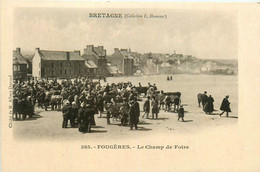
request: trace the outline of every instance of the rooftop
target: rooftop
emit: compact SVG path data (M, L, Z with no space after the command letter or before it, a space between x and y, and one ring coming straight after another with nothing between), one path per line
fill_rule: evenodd
M69 57L69 60L77 60L84 61L84 59L80 56L78 52L61 51L57 51L45 50L39 50L39 53L42 59L45 60L68 60Z
M13 52L13 63L16 64L27 64L26 60L24 58L21 53L16 51L15 49Z
M97 68L97 65L91 60L87 60L86 59L85 64L88 68Z

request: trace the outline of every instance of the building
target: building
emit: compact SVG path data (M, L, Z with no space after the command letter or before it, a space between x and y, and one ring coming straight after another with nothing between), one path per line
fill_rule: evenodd
M28 69L26 68L28 68L28 64L21 53L21 49L20 48L16 48L16 50L13 50L13 77L15 78L19 78L23 80L26 80L27 78Z
M110 63L107 64L107 65L109 73L110 73L110 76L122 76L122 72L118 70L117 66L113 65Z
M58 51L44 50L40 50L39 48L35 48L35 53L32 60L32 76L35 77L45 77L66 78L74 78L80 76L85 76L86 74L85 61L80 55L80 51L76 51L72 52L68 51Z
M96 69L95 75L100 76L108 76L109 74L107 67L106 50L101 46L94 47L93 45L87 45L87 46L84 50L84 54L82 56L83 59L91 63L95 64L96 67L97 65L97 71Z
M119 72L120 73L121 73L125 76L130 76L134 74L134 58L131 54L131 51L129 51L126 49L120 49L116 48L115 47L114 52L109 58L108 61L111 62L112 65L116 66Z
M97 74L97 70L98 68L96 64L91 60L85 60L85 75L88 76L95 77Z

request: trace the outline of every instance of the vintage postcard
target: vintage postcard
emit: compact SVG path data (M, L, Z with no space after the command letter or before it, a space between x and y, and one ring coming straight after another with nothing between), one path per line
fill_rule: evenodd
M209 3L123 2L30 2L2 1L1 6L1 172L40 172L53 171L57 172L110 171L189 171L259 171L260 151L259 147L260 139L258 74L260 62L259 58L260 26L260 3Z

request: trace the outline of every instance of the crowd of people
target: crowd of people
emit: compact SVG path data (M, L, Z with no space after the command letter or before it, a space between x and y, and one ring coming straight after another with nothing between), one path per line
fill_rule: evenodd
M26 119L26 115L33 116L35 107L41 108L46 111L51 110L62 111L63 117L62 128L67 128L69 121L72 128L78 126L80 131L89 132L91 125L95 125L95 120L94 115L99 114L100 119L105 111L106 111L107 124L110 125L110 118L121 120L122 125L129 125L130 129L137 128L137 123L139 122L140 112L140 106L137 100L139 99L140 93L136 87L131 82L123 83L114 84L116 83L101 85L100 81L94 81L89 78L77 78L73 80L68 79L66 80L62 80L60 84L57 79L49 80L38 79L38 80L31 79L24 82L14 81L14 93L13 106L15 119ZM151 106L152 118L158 118L159 110L165 106L167 111L170 111L171 96L165 96L162 91L158 92L156 85L148 83L146 95L147 99L144 104L143 109L148 119L149 117ZM177 104L180 105L177 102L175 111L177 111ZM142 87L140 83L138 87Z
M70 127L78 127L80 132L91 132L91 126L96 125L94 115L99 113L99 118L101 118L105 111L106 113L107 124L110 125L110 117L114 120L120 120L123 127L129 125L131 130L134 128L138 129L137 125L139 121L140 113L140 106L138 102L141 93L138 88L142 88L141 84L137 87L130 82L125 83L121 82L116 84L114 83L101 85L101 81L95 81L90 78L77 78L73 80L68 79L58 82L57 79L49 80L38 79L38 80L31 79L25 82L15 81L13 86L14 90L13 99L13 110L14 118L25 120L27 115L31 117L33 116L35 107L41 108L46 111L51 110L61 111L63 117L62 128L68 128L68 122L70 122ZM181 119L184 121L184 109L181 103L180 95L171 96L166 94L162 91L158 90L155 84L148 83L147 90L145 93L146 99L143 105L143 113L142 118L146 117L147 118L158 119L160 109L170 112L172 104L174 106L173 111L178 113L178 120ZM214 111L214 99L211 95L207 96L206 90L202 96L202 103L204 112L210 114ZM220 116L225 112L232 112L229 106L228 95L223 101L220 109L224 111Z
M201 95L198 95L198 99L201 99L202 107L203 107L203 111L207 114L211 114L214 110L214 99L210 94L208 97L207 92L208 91L203 91L205 92ZM230 103L228 99L229 97L229 95L227 95L222 101L220 109L221 110L223 111L218 115L222 116L226 111L226 117L230 116L229 115L229 112L231 112ZM200 106L200 101L199 104Z

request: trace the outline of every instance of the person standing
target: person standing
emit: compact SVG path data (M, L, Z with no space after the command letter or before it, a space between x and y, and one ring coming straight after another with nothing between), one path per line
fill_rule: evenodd
M91 131L91 126L93 125L97 125L95 124L95 120L94 118L95 112L93 108L90 104L86 104L85 113L83 121L86 126L87 130L85 131L90 133Z
M202 106L204 109L204 106L207 102L208 98L207 93L207 91L204 91L204 94L202 96Z
M155 97L153 97L151 102L152 110L152 119L154 119L154 115L155 115L157 120L158 117L159 110L158 105L158 100L155 99Z
M122 126L126 126L127 125L128 115L130 107L127 101L125 99L122 106L120 109L122 117L121 120L121 124Z
M104 101L102 96L100 92L97 97L97 105L100 117L99 115L99 118L102 118L102 114L104 110L104 104L103 103Z
M74 128L75 126L75 119L77 118L78 110L78 105L77 107L76 102L72 102L71 110L70 121L71 127Z
M86 128L83 121L85 113L85 105L83 101L80 106L80 109L78 111L78 128L79 132L85 132L86 130Z
M162 106L162 110L164 107L165 102L164 104L164 102L165 96L163 92L162 90L158 96L159 100L159 108L160 110Z
M136 123L138 123L139 122L140 112L140 107L138 102L137 101L137 97L134 97L134 103L136 118ZM136 125L137 125L138 124L136 124Z
M71 110L70 103L69 101L66 101L65 104L62 109L63 117L62 128L67 128L68 121L70 117Z
M227 95L222 101L221 105L220 110L224 111L218 115L222 116L223 113L226 112L226 117L227 117L230 115L227 113L231 112L230 103L228 99L229 97L229 95Z
M207 104L206 110L206 114L207 113L211 114L214 110L214 106L213 101L214 103L214 98L210 95L209 94L208 100L206 104Z
M134 129L133 128L133 124L134 125L136 130L137 130L137 116L135 107L133 99L130 103L129 118L130 116L130 130Z
M143 118L144 118L145 114L147 119L148 119L150 111L150 97L148 96L146 101L145 102L143 106L144 113L142 117Z
M181 105L178 111L178 122L180 118L181 118L184 123L184 109L182 105Z
M111 102L107 102L106 105L107 116L106 114L107 121L107 125L110 125L110 117L112 113L112 103Z

